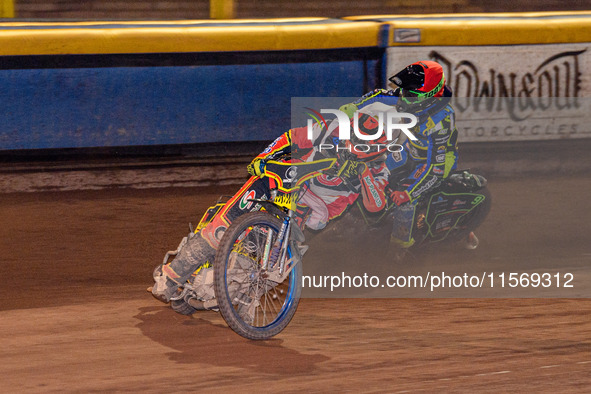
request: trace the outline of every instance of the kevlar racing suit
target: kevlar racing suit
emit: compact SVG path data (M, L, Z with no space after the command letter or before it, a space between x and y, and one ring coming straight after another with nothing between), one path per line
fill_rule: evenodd
M385 153L375 160L363 162L356 160L354 152L348 156L353 160L340 159L341 167L337 174L326 173L312 179L306 184L298 204L298 213L300 217L305 216L305 226L313 230L322 230L329 221L342 215L350 205L354 203L361 193L364 207L370 212L379 212L387 206L385 191L387 185L389 172L385 164ZM327 142L338 143L338 130L334 121L325 129L315 126L313 130L313 140L308 139L305 128L294 129L292 135L294 147L301 152L295 152L294 157L299 157L304 161L312 161L326 158L327 153L317 150L318 146ZM334 155L334 151L327 154ZM305 212L309 212L308 217Z
M359 110L376 102L400 109L404 112L413 113L417 118L419 122L410 130L418 140L407 139L402 143L403 147L402 151L389 154L386 163L391 173L388 186L394 191L402 191L408 194L408 202L397 207L394 213L394 224L392 234L392 240L404 248L414 245L413 230L414 216L418 202L430 194L433 189L457 167L458 156L457 141L457 133L454 110L449 104L451 92L446 86L442 98L433 98L420 108L404 107L399 107L399 89L393 90L377 89L363 96L353 103Z
M364 163L349 161L347 165L341 166L338 176L322 175L307 182L301 191L296 213L296 221L301 228L305 226L314 230L319 230L325 227L328 221L340 215L362 194L364 203L368 210L382 210L386 205L385 189L388 173L384 159L380 163L368 165ZM162 273L151 290L154 296L165 303L176 293L178 286L186 282L199 267L212 264L215 258L215 254L224 233L233 221L242 214L261 209L259 204L248 200L255 199L264 199L270 196L269 182L259 176L252 176L229 201L219 206L210 222L202 228L198 228L172 261L162 267ZM316 144L307 138L307 128L296 128L283 134L274 141L260 154L252 162L248 169L270 160L277 160L291 162L293 154L295 161L309 162L326 158L315 149ZM325 131L321 139L331 138L332 132ZM315 135L322 134L320 127L315 126Z

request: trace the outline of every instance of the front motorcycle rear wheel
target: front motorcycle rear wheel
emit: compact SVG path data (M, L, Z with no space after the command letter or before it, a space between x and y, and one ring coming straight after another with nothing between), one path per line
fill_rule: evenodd
M296 262L286 279L280 284L269 279L266 271L260 266L266 242L270 232L274 243L282 225L282 220L266 212L253 212L242 215L233 222L224 235L217 252L214 267L214 288L220 312L227 323L236 333L248 339L261 340L268 339L282 331L289 323L296 311L301 294L302 266L301 262ZM291 250L289 246L287 259L291 257Z

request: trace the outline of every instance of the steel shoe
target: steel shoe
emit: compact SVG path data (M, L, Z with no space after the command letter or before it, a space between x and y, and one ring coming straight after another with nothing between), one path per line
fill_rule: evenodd
M155 282L152 288L151 292L154 297L160 301L166 303L170 302L170 300L177 292L179 288L178 284L163 274L155 278Z

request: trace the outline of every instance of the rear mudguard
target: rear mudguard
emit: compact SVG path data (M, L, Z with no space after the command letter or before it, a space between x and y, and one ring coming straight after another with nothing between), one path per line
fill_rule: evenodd
M490 193L487 188L487 181L482 175L472 174L467 171L459 171L445 179L435 191L418 207L413 231L417 246L422 243L429 242L456 241L464 237L479 226L488 214L492 202Z

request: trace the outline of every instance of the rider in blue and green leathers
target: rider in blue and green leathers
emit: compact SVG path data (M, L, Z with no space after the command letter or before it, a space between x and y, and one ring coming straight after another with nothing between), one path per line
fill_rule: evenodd
M399 87L394 90L377 89L364 95L358 100L340 108L351 115L356 111L374 103L379 103L394 107L399 111L414 114L419 121L411 130L416 137L416 141L408 139L403 143L404 150L389 155L386 162L390 173L390 197L398 207L394 215L395 221L391 239L405 249L414 244L413 229L414 216L417 203L454 170L457 165L457 133L454 110L449 104L452 93L445 83L445 78L442 66L434 61L418 61L408 66L389 79L394 84Z

